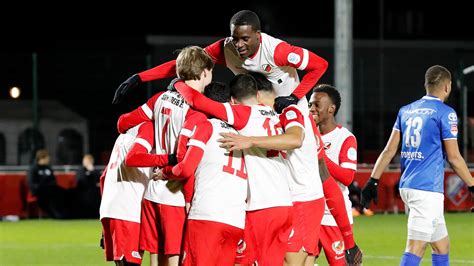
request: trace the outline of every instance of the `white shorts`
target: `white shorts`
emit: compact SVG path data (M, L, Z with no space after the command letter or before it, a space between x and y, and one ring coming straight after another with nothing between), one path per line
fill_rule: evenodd
M408 224L408 229L430 234L434 234L437 227L441 224L445 224L444 213L444 194L440 193L420 190L402 188L400 192L401 197L409 211Z

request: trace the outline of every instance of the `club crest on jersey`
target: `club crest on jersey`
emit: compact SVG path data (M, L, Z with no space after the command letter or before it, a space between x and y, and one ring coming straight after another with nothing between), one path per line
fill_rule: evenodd
M132 257L140 259L142 259L139 252L137 251L132 251L131 256L132 254Z
M298 54L291 52L293 53L289 53L287 59L289 63L297 65L295 64L298 64L300 62L301 58Z
M452 125L451 126L450 131L453 136L457 136L458 134L458 129L456 124Z
M324 149L327 150L331 147L331 142L325 142L324 145Z
M268 64L264 64L263 66L262 64L262 68L265 72L270 73L272 71L272 67Z
M336 241L332 243L331 246L334 252L338 255L342 254L344 251L344 243L341 241Z

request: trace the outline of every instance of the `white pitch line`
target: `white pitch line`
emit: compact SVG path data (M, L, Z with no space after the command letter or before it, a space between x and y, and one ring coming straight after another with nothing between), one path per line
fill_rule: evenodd
M376 256L364 255L363 258L371 258L378 259L395 260L401 260L401 255L400 257L392 256ZM453 259L451 259L450 257L450 263L468 264L474 264L474 260Z

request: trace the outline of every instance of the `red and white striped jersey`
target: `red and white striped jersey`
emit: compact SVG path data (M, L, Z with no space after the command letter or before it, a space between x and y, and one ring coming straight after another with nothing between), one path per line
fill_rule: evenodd
M287 163L279 151L270 150L258 148L244 150L244 156L248 172L249 193L247 201L247 210L256 210L273 207L282 206L292 206L292 201L288 183L289 173ZM282 129L277 114L273 111L271 107L260 105L247 106L245 105L232 105L229 103L219 103L208 98L188 86L183 82L176 82L175 87L192 107L197 110L215 117L226 122L231 125L241 134L248 136L269 136L277 134L282 134Z
M290 175L290 179L289 183L293 202L301 202L314 200L324 197L321 179L319 174L318 153L322 151L322 146L317 142L309 114L309 112L303 115L304 111L302 111L295 105L291 105L283 110L282 114L280 114L280 120L282 125L285 130L294 126L301 127L304 131L304 139L301 147L287 152L287 158L289 162Z
M357 145L355 136L346 128L339 125L333 130L323 135L322 136L325 152L328 158L337 165L343 168L350 169L356 171L357 169ZM343 194L350 223L353 224L352 209L352 205L349 199L349 191L347 187L340 182L337 182ZM337 225L326 205L325 215L323 216L322 225L336 226Z
M106 171L104 186L100 208L100 219L105 217L118 219L140 223L141 203L149 178L151 172L151 168L133 167L126 167L125 162L127 154L132 151L135 143L144 146L149 153L153 146L153 127L151 122L141 124L130 129L125 133L119 135L114 145Z
M195 191L188 219L215 221L231 225L243 229L245 224L245 218L247 191L247 176L244 157L241 151L234 151L230 152L223 148L219 147L220 143L216 140L221 138L220 133L236 133L238 132L225 122L217 119L211 119L198 125L195 132L189 141L188 145L199 148L203 150L203 155L195 171Z

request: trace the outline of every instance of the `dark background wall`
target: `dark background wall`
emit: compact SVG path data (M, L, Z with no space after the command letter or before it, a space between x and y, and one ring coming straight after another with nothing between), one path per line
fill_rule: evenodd
M224 37L229 34L228 22L233 13L242 9L251 9L258 13L262 22L262 30L279 38L293 40L302 37L320 39L332 39L334 35L334 1L318 1L315 8L306 8L300 2L289 5L275 5L270 0L246 4L220 7L221 12L210 11L210 7L201 3L159 6L138 2L116 5L112 8L85 3L70 3L50 9L44 5L38 7L34 4L27 9L13 6L8 10L4 10L0 20L2 34L0 48L0 99L8 99L8 87L21 86L23 99L32 99L32 53L36 52L38 56L38 82L40 99L57 99L89 120L91 151L97 158L111 150L116 135L116 120L121 113L129 111L145 102L150 93L144 84L128 95L127 102L116 106L110 104L115 90L120 83L132 74L147 69L147 55L152 55L152 65L172 59L177 55L173 52L182 46L173 45L154 48L146 43L147 35L188 36L213 36ZM354 0L354 37L355 41L354 60L354 130L358 136L361 149L380 150L384 145L399 106L423 95L423 75L427 67L434 64L446 65L454 74L458 69L461 61L466 65L474 64L473 51L474 32L470 18L471 14L466 1L440 5L430 1L370 1ZM334 65L333 48L330 43L326 45L315 44L306 46L328 60L330 65ZM387 44L382 51L376 42L383 40L423 41L430 45L393 47ZM320 82L334 83L332 66L322 78ZM226 80L231 76L230 72L222 68L216 68L218 78ZM152 93L162 89L167 81L152 83ZM450 104L457 107L459 98L454 91ZM446 48L438 41L453 41L457 42ZM372 47L363 46L359 41L374 41ZM383 51L383 74L380 73L380 59ZM470 76L465 80L470 88L474 87Z

